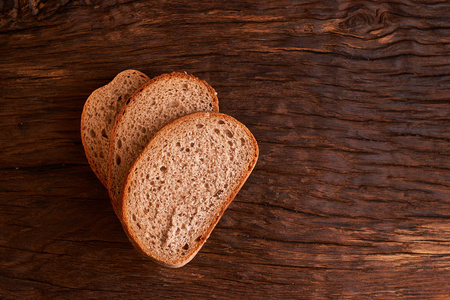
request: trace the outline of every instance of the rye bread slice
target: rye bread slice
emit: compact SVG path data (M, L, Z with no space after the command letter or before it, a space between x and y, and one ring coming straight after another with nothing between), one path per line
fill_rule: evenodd
M95 90L88 98L84 106L81 119L81 134L83 146L89 163L92 169L102 183L106 186L107 176L107 164L111 130L113 126L116 116L128 98L140 87L146 82L150 80L145 74L135 70L126 70L116 75L111 82L106 85Z
M111 135L110 146L108 157L108 188L112 204L117 215L121 220L121 193L128 170L156 132L165 125L182 116L200 111L218 111L218 101L215 90L204 81L188 74L175 72L170 74L164 74L153 79L142 87L128 100L116 119Z
M129 171L124 188L123 197L123 226L129 238L137 249L160 264L169 267L181 267L190 261L201 248L224 212L241 188L255 166L259 152L257 142L249 130L242 124L228 115L217 113L198 112L178 119L161 129L152 139L139 156Z

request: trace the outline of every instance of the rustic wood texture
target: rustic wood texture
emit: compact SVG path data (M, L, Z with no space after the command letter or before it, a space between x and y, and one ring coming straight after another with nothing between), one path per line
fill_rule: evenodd
M423 1L404 0L398 1L223 1L1 0L0 5L0 260L0 299L111 298L132 299L173 298L218 298L391 299L395 298L450 299L450 5L447 0ZM152 77L170 71L186 71L208 81L218 92L221 112L228 113L248 126L259 142L260 158L256 168L196 258L182 269L167 269L153 264L133 249L114 214L106 192L89 167L82 148L79 130L81 110L88 95L126 68L135 68Z

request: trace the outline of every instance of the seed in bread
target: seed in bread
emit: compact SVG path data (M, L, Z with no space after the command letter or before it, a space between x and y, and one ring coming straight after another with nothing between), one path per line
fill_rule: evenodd
M116 116L128 98L149 79L145 74L135 70L125 70L117 75L110 83L96 90L90 95L85 103L81 119L81 133L82 141L88 161L92 169L102 183L106 186L107 174L107 165L110 140L110 135Z
M180 267L186 264L197 254L224 212L244 183L255 166L258 156L258 148L256 140L245 126L230 116L219 113L198 112L178 119L166 126L157 133L139 156L129 171L123 193L123 225L132 243L143 253L163 265L170 267Z

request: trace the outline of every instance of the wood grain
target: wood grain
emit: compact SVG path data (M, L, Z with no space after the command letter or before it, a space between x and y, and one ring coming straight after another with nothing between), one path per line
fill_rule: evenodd
M446 1L277 1L262 2L185 1L1 0L0 5L0 225L0 299L109 298L172 298L366 299L371 298L450 299L450 4ZM107 193L88 166L81 143L79 125L83 104L88 95L126 68L135 68L151 76L173 71L186 71L208 81L218 92L221 112L228 113L248 126L259 142L260 157L256 168L196 258L184 268L173 270L159 267L138 254L129 243L111 207Z

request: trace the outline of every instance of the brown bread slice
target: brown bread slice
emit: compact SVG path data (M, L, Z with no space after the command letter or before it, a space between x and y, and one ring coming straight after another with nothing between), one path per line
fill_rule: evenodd
M88 98L84 106L81 119L81 133L82 141L88 161L92 169L102 183L106 186L107 174L107 164L111 130L113 126L116 116L128 98L140 87L146 82L150 80L145 74L135 70L125 70L117 75L111 82L106 85L95 90Z
M157 133L139 156L129 171L123 193L123 225L130 239L136 248L160 264L170 267L181 267L190 261L198 252L230 203L236 195L254 168L258 157L258 145L250 131L242 124L228 115L217 113L198 112L178 119L166 126Z
M108 187L111 201L117 215L121 220L121 193L128 170L156 132L170 122L182 116L200 111L218 111L218 103L216 92L206 82L188 74L175 72L156 77L142 87L129 99L117 118L112 131L108 159Z

